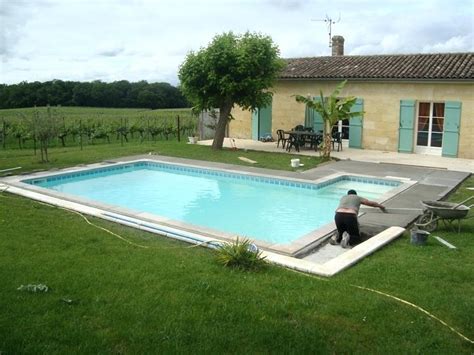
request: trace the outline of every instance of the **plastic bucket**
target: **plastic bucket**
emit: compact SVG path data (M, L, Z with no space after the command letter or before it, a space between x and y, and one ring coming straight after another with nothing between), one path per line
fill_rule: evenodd
M295 168L300 166L300 159L291 159L291 165L294 169Z
M421 230L413 229L411 231L411 244L416 245L425 245L428 237L430 234L429 232Z

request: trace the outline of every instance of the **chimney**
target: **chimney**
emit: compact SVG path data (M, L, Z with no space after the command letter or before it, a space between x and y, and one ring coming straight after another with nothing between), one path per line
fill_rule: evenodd
M336 35L338 36L332 36L332 56L343 56L344 54L344 38L341 36Z

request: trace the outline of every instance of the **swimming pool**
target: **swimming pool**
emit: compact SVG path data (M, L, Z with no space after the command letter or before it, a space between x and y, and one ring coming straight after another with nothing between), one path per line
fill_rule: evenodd
M67 197L74 196L90 201L94 201L114 207L123 208L139 213L147 213L159 216L169 222L183 223L196 229L203 228L216 234L221 232L228 236L241 236L261 242L265 245L285 245L312 234L322 227L331 223L340 197L346 193L348 189L356 189L360 195L373 200L379 199L400 186L402 182L394 180L343 175L317 182L311 182L205 168L160 162L143 160L100 168L90 169L23 180L22 182L57 192Z

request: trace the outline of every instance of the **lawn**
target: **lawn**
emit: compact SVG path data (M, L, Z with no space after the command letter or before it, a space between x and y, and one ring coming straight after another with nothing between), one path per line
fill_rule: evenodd
M149 153L200 160L204 160L272 169L294 171L290 164L291 158L298 158L304 165L304 169L309 169L318 165L321 161L319 157L312 157L288 154L283 152L277 153L225 149L221 150L213 150L206 146L188 144L182 141L170 140L161 140L156 142L150 141L139 142L132 141L124 145L117 143L90 145L84 146L82 151L79 146L67 147L56 147L49 150L50 163L42 163L39 156L35 156L32 149L14 149L0 150L0 177L9 174L16 174L31 171L47 170L53 168L62 168L85 163L97 162L118 157ZM258 163L252 164L243 161L238 157L245 157ZM21 167L21 169L2 173L1 170L7 169Z
M91 218L92 222L146 248L130 244L88 224L79 215L3 192L0 196L0 275L3 286L0 291L0 353L270 353L474 353L474 344L419 310L388 297L356 286L377 290L403 299L423 308L472 340L474 336L474 237L474 219L463 221L461 234L441 228L434 232L459 248L453 251L429 237L426 247L411 246L407 234L350 269L330 279L319 278L272 266L258 272L245 272L226 268L217 264L213 251ZM289 169L289 156L284 154L234 151L214 152L209 148L171 142L131 143L123 147L117 144L90 146L81 151L76 147L51 149L51 164L40 164L30 151L14 150L0 151L0 170L22 165L21 172L67 166L153 151L161 154L245 165L237 156L243 156L259 162L257 166L275 169ZM467 197L474 182L471 176L450 198L458 202ZM21 285L41 283L51 288L47 293L33 293L17 290ZM315 158L308 158L304 168L318 164Z

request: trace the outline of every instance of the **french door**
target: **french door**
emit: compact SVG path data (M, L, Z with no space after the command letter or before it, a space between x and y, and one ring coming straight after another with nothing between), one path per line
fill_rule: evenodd
M441 155L444 129L445 111L445 104L437 102L419 102L418 104L417 125L416 123L417 130L415 138L415 153L437 155Z
M343 140L348 140L349 138L349 119L344 119L346 120L339 120L337 124L337 128L336 125L333 129L333 133L336 132L340 132Z

